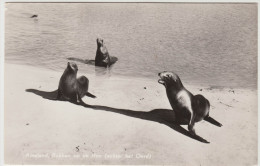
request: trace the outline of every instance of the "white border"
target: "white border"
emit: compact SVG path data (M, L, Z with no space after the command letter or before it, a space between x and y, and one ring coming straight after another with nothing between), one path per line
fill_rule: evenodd
M260 88L259 84L260 86L259 78L260 74L259 73L259 63L260 65L259 61L260 63L259 56L259 47L260 49L259 45L260 47L259 40L259 29L260 25L259 20L260 15L259 12L259 2L257 1L258 2L257 7L257 15L258 13L257 18L257 44L258 42L257 51L257 109L258 117L257 115L258 121L257 129L258 135L258 143L257 141L258 149L258 156L257 161L258 161L257 165L259 165L260 151L259 153L260 149L259 140L260 136L259 123L260 122L259 119L260 115L259 114L259 100L260 102L259 98L258 93L259 95L259 86Z
M4 33L4 26L5 19L4 15L5 9L5 5L3 0L0 0L0 148L0 165L4 165L4 38L5 40Z
M32 3L39 2L49 2L53 3L54 2L65 3L69 2L74 3L95 2L127 2L148 3L257 3L259 9L259 2L260 0L247 0L249 1L241 0L229 0L231 1L223 0L217 0L211 1L203 0L197 1L199 0L183 0L179 1L175 0L138 0L140 1L134 0L52 0L54 1L48 0L0 0L0 166L4 165L4 53L5 55L4 47L5 35L4 37L5 15L5 3L17 3L34 2ZM260 138L259 121L260 116L258 112L258 139ZM258 142L258 164L256 165L259 165L260 148L260 144ZM260 46L259 41L259 32L257 32L258 36L258 58L259 56L259 50ZM258 87L256 88L260 87L260 84L259 80L260 76L259 69L258 71ZM258 104L259 106L259 101L260 101L258 96L259 92L259 88L257 91ZM258 13L258 28L260 27L259 18L259 10ZM258 59L258 67L260 62L259 57Z
M116 2L125 3L123 2L138 3L258 3L260 0L229 0L231 1L223 0L211 0L213 1L205 0L167 0L3 0L1 1L8 2L14 2L19 3L30 2L35 3L33 2L38 2L42 3L45 2L54 3L52 2L69 3L67 2L75 3L94 2L107 3Z

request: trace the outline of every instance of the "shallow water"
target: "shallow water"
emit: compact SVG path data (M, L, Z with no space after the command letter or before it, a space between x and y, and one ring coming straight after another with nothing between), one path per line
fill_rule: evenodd
M98 75L146 77L158 81L157 73L162 71L169 70L176 72L180 76L184 83L196 85L219 86L238 88L256 88L257 84L257 4L199 4L177 3L62 3L6 3L5 44L5 62L31 65L46 68L62 72L66 66L67 58L74 58L91 60L95 58L96 48L96 37L103 37L111 57L115 56L120 59L109 71L89 65L78 62L80 72L94 73ZM29 18L34 14L38 14L38 18Z

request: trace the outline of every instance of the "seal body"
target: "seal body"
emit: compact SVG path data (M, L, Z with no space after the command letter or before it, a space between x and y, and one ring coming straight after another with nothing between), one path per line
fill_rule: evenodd
M117 61L119 59L116 57L112 57L112 56L110 57L107 49L105 45L104 44L104 43L103 39L99 38L97 38L97 48L95 60L95 64L96 66L105 67L109 67Z
M89 82L88 78L87 78L84 76L82 76L77 79L77 74L78 68L76 64L71 62L72 63L68 62L67 67L64 72L60 79L59 83L57 99L63 99L71 101L75 103L79 102L78 101L83 104L85 104L82 100L82 98L86 95L94 98L96 97L88 92Z
M166 89L167 96L172 107L175 111L177 115L177 117L181 117L183 120L183 117L187 118L188 128L191 134L195 134L195 132L194 128L195 122L198 122L202 120L209 115L209 111L210 105L209 101L203 96L201 95L195 95L195 96L184 87L178 75L172 72L166 72L166 71L158 74L160 78L158 81L159 83L164 85Z

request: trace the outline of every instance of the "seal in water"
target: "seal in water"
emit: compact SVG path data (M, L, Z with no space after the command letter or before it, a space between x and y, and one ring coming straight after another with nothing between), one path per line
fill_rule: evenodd
M82 76L77 79L77 74L78 68L76 64L72 62L68 62L67 67L64 72L60 79L59 83L57 99L63 99L76 103L79 101L81 105L82 104L88 106L88 105L83 102L82 99L85 95L94 98L96 98L97 97L88 92L89 82L88 78L84 76Z
M176 112L177 117L187 117L188 130L189 130L192 135L196 135L194 127L196 121L197 122L198 122L209 116L210 103L209 102L205 97L199 94L200 95L195 95L195 96L184 87L178 75L172 72L169 72L165 71L158 74L160 78L158 81L159 83L164 85L166 89L167 96L172 107Z
M33 15L29 18L37 18L39 16L37 15Z
M97 38L97 48L95 60L95 66L105 67L109 67L115 63L115 62L119 60L118 59L117 57L113 57L113 56L110 57L107 49L105 45L104 46L104 42L103 39L99 38Z

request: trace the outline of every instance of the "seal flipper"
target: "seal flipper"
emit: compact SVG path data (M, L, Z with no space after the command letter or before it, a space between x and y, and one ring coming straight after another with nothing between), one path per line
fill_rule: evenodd
M209 116L208 116L204 118L204 120L210 123L219 127L223 126L223 125L211 117Z
M77 102L79 98L78 94L77 93L73 93L75 94L71 95L70 101L73 103L77 103Z
M110 65L112 65L118 61L118 58L113 56L110 56Z
M58 93L56 99L56 100L60 100L62 95L60 89L58 89Z
M88 92L87 91L85 95L92 98L96 98L96 96Z
M79 100L79 104L80 104L85 107L94 107L92 106L87 104L81 99L79 94L77 94L78 100Z

